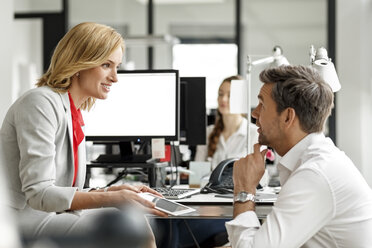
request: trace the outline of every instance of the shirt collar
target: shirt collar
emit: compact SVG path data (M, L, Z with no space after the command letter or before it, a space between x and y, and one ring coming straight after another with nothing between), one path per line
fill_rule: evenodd
M246 136L247 134L247 120L244 118L242 118L242 121L237 131L233 133L229 139L232 137L239 136ZM224 147L226 147L227 144L225 143L227 142L222 134L221 133L219 140L220 144Z
M318 140L325 139L325 137L323 133L310 133L301 140L294 146L283 156L279 162L282 166L288 169L291 173L297 169L300 165L303 154L308 147L312 144L318 141Z

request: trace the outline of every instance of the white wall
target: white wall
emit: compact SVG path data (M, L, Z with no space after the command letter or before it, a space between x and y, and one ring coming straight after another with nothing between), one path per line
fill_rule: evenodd
M42 46L43 46L42 39L42 22L41 18L33 18L31 19L16 19L13 24L14 28L18 32L13 32L13 72L13 86L12 99L15 100L26 91L34 87L37 79L41 77L43 69L42 64L42 57L43 53Z
M18 13L27 12L25 13L34 12L56 12L61 11L63 7L62 4L62 0L13 0L14 4L14 10Z
M12 74L12 63L13 47L12 43L13 21L13 4L12 0L2 0L1 4L0 13L0 21L2 29L2 37L0 40L0 52L1 56L0 65L1 85L0 96L0 118L1 124L6 112L12 101L12 91L13 87Z
M11 102L12 88L12 59L13 47L12 42L13 22L13 17L14 13L13 8L13 0L1 0L0 17L0 21L2 29L2 37L0 40L0 52L1 56L0 65L1 85L0 96L0 119L1 123ZM3 176L2 167L0 167L0 231L1 235L0 242L0 248L12 248L21 247L19 242L18 235L14 222L12 214L9 212L9 208L4 206L3 204L8 196L5 188L6 180Z
M337 94L337 133L338 145L354 162L366 179L370 186L372 186L372 161L371 157L372 125L372 63L371 59L372 29L372 0L357 0L353 1L345 0L339 0L337 4L337 69L342 87L341 91Z

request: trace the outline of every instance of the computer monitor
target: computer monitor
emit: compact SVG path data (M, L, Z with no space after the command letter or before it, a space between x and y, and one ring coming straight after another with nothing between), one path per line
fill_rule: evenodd
M187 144L193 146L201 144L206 144L206 128L207 124L206 109L206 81L205 77L180 77L180 140L181 144Z
M101 100L97 99L95 104L89 112L84 111L83 115L85 124L85 128L84 132L88 141L103 142L116 142L120 144L120 155L110 159L119 162L131 156L131 143L138 142L149 141L153 138L163 138L167 141L174 141L179 139L179 79L177 70L136 70L132 71L118 71L118 82L113 84L106 100Z

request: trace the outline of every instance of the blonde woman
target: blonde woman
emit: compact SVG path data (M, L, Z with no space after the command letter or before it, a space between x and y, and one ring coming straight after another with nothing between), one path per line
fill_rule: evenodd
M85 164L85 146L83 129L84 123L80 110L89 110L97 99L105 99L109 97L110 87L117 82L117 69L121 63L124 50L124 42L121 36L110 27L94 23L81 23L70 30L61 40L54 51L48 71L37 82L38 87L29 91L19 98L10 108L4 120L0 133L0 152L1 162L9 182L9 189L12 199L8 204L12 207L18 217L22 232L34 235L39 235L51 233L65 234L83 231L91 224L88 216L95 215L94 211L84 210L105 207L115 207L130 202L143 207L151 213L163 216L167 216L154 208L154 204L139 197L136 193L148 191L157 194L156 192L145 186L134 187L129 185L113 186L103 190L83 189L86 169Z
M215 124L207 127L207 145L198 145L195 157L195 161L211 161L213 169L222 161L228 158L239 158L247 155L247 130L248 120L240 114L232 114L230 111L230 106L229 102L230 98L230 93L231 81L241 79L241 76L231 76L223 80L218 91L218 107ZM257 127L253 124L250 123L249 126L251 143L253 144L257 143L258 138Z

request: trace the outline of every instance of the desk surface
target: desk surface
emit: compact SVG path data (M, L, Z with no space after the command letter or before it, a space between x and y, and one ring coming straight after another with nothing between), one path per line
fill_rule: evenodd
M186 214L179 216L169 217L172 218L202 218L231 219L233 215L233 206L231 198L226 198L216 197L215 194L212 193L208 194L200 194L194 195L189 198L182 199L176 201L178 202L191 207L195 209L196 211ZM256 203L256 213L259 219L264 219L271 211L273 204L272 202L270 203Z
M232 200L233 199L229 198L216 197L217 194L213 193L210 193L206 194L199 194L193 195L190 197L177 200L177 202L187 205L192 205L190 204L197 205L215 205L213 204L220 205L232 205Z
M185 218L189 219L193 218L197 218L220 219L232 219L233 215L233 207L232 205L226 206L228 205L195 205L191 204L187 206L194 208L196 211L184 215L176 216L170 216L170 218ZM256 209L255 211L259 219L265 219L267 215L271 212L272 208L272 205L268 205L266 204L264 205L256 205Z

